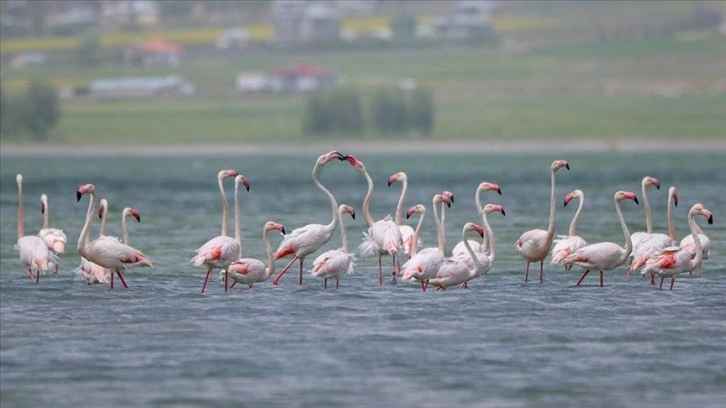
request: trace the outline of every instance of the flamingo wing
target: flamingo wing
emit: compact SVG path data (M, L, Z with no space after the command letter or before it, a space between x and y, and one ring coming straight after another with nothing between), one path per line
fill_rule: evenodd
M140 251L134 248L117 241L110 239L97 239L87 245L85 257L90 261L107 268L112 269L124 269L137 266L142 267L152 267L153 265L150 259Z
M544 251L549 250L545 246L547 239L547 231L539 229L525 231L515 243L515 250L524 256L530 258Z
M19 258L23 264L34 272L40 271L47 272L51 271L51 266L58 263L59 261L57 256L51 252L43 240L37 236L23 236L16 242L15 248L19 253Z
M195 266L199 266L203 264L210 264L217 267L224 268L236 260L240 259L241 249L239 242L233 238L225 236L218 236L208 241L201 247L197 251L197 255L190 260Z
M587 246L587 242L579 236L564 236L555 241L555 245L552 250L551 263L554 264L562 264L565 258L579 249Z
M231 263L227 269L230 274L230 278L240 283L254 283L262 281L266 270L266 265L260 260L252 258L243 258Z
M311 275L318 277L339 277L345 274L352 273L354 266L355 257L352 255L341 249L337 249L327 251L319 255L313 262L313 267L311 271Z
M38 235L53 252L58 253L64 253L66 248L67 243L67 239L66 235L62 230L54 228L44 228L46 229L41 229Z
M563 263L568 264L575 264L585 269L602 270L607 270L612 269L624 263L624 256L625 250L616 244L611 242L601 242L595 244L589 245L579 249L569 256L564 259Z

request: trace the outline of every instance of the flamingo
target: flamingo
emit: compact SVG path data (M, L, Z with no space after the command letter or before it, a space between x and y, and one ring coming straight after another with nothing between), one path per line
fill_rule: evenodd
M626 278L630 277L631 272L639 269L643 267L648 259L656 254L659 250L676 245L675 229L673 221L672 209L678 204L678 199L676 187L671 186L668 193L667 212L668 228L669 234L655 233L647 234L638 247L634 247L633 251L631 255L632 261L626 272ZM655 284L654 279L655 275L651 275L651 284Z
M275 230L279 231L285 235L285 230L283 225L272 221L267 221L263 227L262 234L264 246L268 257L267 266L260 260L252 258L242 258L230 264L227 270L234 281L232 287L237 283L248 284L251 289L254 283L264 282L275 272L275 266L272 249L270 245L268 236L269 232Z
M626 262L633 248L631 236L628 229L622 214L620 206L620 202L625 199L629 199L638 204L637 196L633 192L619 191L614 194L615 209L621 225L626 242L625 248L620 247L618 244L611 242L601 242L589 245L581 248L564 259L563 264L575 264L585 269L585 271L575 286L579 286L587 274L592 270L598 270L600 273L600 287L603 287L603 271L610 270L622 265Z
M671 278L670 290L672 291L675 279L680 273L692 270L699 266L704 257L704 252L700 242L701 228L695 223L695 215L701 215L705 217L709 225L713 223L713 218L711 212L700 203L696 203L691 208L688 215L688 224L695 247L695 253L693 256L688 248L674 246L663 249L656 255L650 258L641 272L643 276L647 273L653 273L659 275L661 279L659 288L661 291L664 278Z
M34 235L24 235L24 220L23 197L22 188L23 178L22 174L16 174L16 180L18 187L18 222L17 227L18 239L14 248L19 252L20 261L27 267L31 283L39 283L40 271L49 272L53 265L58 263L58 258L48 247L41 237Z
M702 260L708 259L710 255L711 245L710 238L704 234L703 230L696 224L697 235L701 244ZM692 258L696 256L697 248L692 234L686 236L680 241L679 246L688 250ZM697 264L697 276L702 276L702 261ZM695 261L693 265L696 265Z
M41 212L44 217L43 226L38 235L55 255L64 254L67 244L67 238L65 233L60 229L50 227L49 222L49 213L48 198L46 194L41 194ZM58 264L55 264L54 273L57 274L58 270Z
M324 278L324 289L327 289L327 282L328 278L336 278L336 289L339 289L339 280L342 275L348 274L353 272L355 265L356 256L348 251L347 237L343 220L343 214L348 214L355 220L355 212L354 208L345 204L340 204L337 215L340 228L342 244L341 248L327 251L319 255L313 262L313 268L311 272L313 276Z
M631 235L634 250L637 250L642 242L648 236L653 233L653 228L652 215L646 190L648 186L653 186L659 190L660 186L659 182L656 178L649 176L645 176L641 182L641 192L643 200L643 205L645 213L646 223L646 232L641 231L635 232Z
M408 181L406 173L402 171L399 171L389 177L388 184L389 188L394 182L402 182L402 187L401 194L397 206L394 221L399 228L401 232L403 243L404 254L411 256L412 239L413 239L414 230L411 226L403 224L402 215L405 198L408 188ZM421 246L422 242L418 242L417 245Z
M349 155L344 157L355 170L364 175L368 185L368 190L363 203L363 214L369 228L364 234L363 242L358 247L359 254L363 257L377 256L379 268L379 284L383 286L383 279L381 259L383 255L392 255L393 267L392 274L393 276L392 283L396 284L396 276L398 269L400 269L399 257L403 244L402 234L395 222L391 219L390 215L378 221L374 221L370 213L370 203L374 189L373 182L365 167L365 165L353 155Z
M445 243L443 237L443 232L441 222L437 210L437 206L442 203L450 204L447 198L443 197L442 194L435 194L432 200L432 204L437 234L438 247L429 247L418 251L418 238L425 214L425 206L421 204L409 208L407 212L407 218L414 214L419 214L419 220L413 236L413 245L411 249L411 257L402 267L402 279L407 280L411 279L419 281L423 292L427 289L430 278L434 277L443 263L444 259Z
M483 210L481 199L481 193L487 191L494 191L501 195L501 188L497 184L484 181L478 187L475 192L475 205L478 214L482 220L482 226L483 224L483 218L485 217ZM487 248L487 238L486 234L480 245L477 241L470 241L470 244L476 253L485 253ZM461 256L466 257L469 255L464 246L463 242L458 242L452 251L452 256L455 257Z
M241 255L241 245L240 240L227 236L228 207L223 185L223 181L230 177L235 177L235 199L236 207L238 204L238 188L237 177L240 174L235 170L223 170L218 173L218 184L223 206L221 235L211 239L196 250L197 254L189 261L195 266L205 265L208 269L200 293L204 293L207 282L211 276L213 269L225 269L233 262L239 259ZM247 191L249 191L249 182L244 176L240 181L244 186ZM228 274L225 272L225 291L228 291Z
M113 239L101 238L88 242L88 236L93 218L96 188L93 184L86 184L79 187L76 194L78 202L86 194L90 195L89 205L84 226L78 240L77 247L80 255L89 261L111 270L111 274L110 285L112 290L114 285L114 273L118 276L125 288L128 288L121 271L131 267L153 267L151 260L139 250Z
M568 235L561 235L554 241L555 245L552 250L551 264L562 264L564 259L572 253L588 244L585 240L576 234L576 229L580 214L584 204L584 193L581 189L576 189L566 195L564 199L564 207L573 199L579 199L579 204L570 224ZM569 271L572 265L564 265L565 271Z
M505 211L501 205L493 204L486 204L482 211L482 220L485 233L482 242L488 242L490 249L489 254L482 252L475 252L479 265L476 270L468 280L462 284L462 288L468 288L467 281L483 276L493 267L496 259L496 249L494 236L488 221L487 215L494 212L498 212L505 216ZM466 256L458 259L465 259L469 267L474 266L473 261L468 253Z
M274 254L275 261L293 254L293 258L289 262L273 280L273 285L279 285L279 280L283 276L296 260L299 260L299 284L302 285L303 275L303 264L306 257L315 252L331 239L335 231L337 222L336 212L339 207L332 193L320 183L317 177L320 170L327 164L335 160L344 160L344 156L340 153L336 151L332 151L318 157L312 172L313 184L328 197L332 213L332 219L329 224L325 225L319 224L308 224L302 227L297 228L285 237Z
M470 255L473 262L473 266L469 266L468 262L464 259L460 258L450 258L446 259L434 277L429 279L429 284L433 284L437 290L442 290L449 286L460 285L475 276L483 265L480 264L479 259L474 252L465 234L470 231L475 231L482 239L485 232L482 226L469 222L463 226L462 233L462 240Z
M569 164L564 160L555 160L551 166L551 191L550 210L549 225L547 230L535 229L524 232L515 243L515 250L521 254L527 262L525 277L525 282L528 282L529 267L531 262L540 262L540 283L543 283L543 263L549 252L553 241L555 230L555 173L563 167L569 170Z

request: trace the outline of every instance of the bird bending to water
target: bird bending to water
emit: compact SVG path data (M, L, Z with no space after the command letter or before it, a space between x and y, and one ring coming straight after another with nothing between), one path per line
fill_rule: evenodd
M348 214L355 220L355 212L354 208L345 204L341 204L337 213L341 236L342 244L341 248L327 251L319 255L313 262L313 268L311 272L313 276L324 278L324 289L327 289L327 280L334 277L336 281L336 289L339 289L339 280L341 276L352 273L354 269L356 257L348 251L347 237L343 218L343 214Z
M234 281L232 287L237 283L247 284L251 289L254 283L258 283L266 281L275 271L275 266L272 249L269 242L269 232L275 230L280 231L284 236L285 230L283 225L272 221L267 221L263 227L262 234L264 247L268 258L266 266L263 261L252 258L242 258L229 265L228 269L229 275Z
M484 181L480 184L475 192L475 206L477 210L477 213L482 221L483 226L483 220L485 216L483 212L483 208L481 200L481 193L485 191L493 191L501 195L501 188L497 184ZM483 240L482 239L481 246L478 242L471 240L470 244L476 253L485 253L488 245L486 233ZM469 255L462 242L458 242L452 251L452 256L455 257L461 256L468 257Z
M482 226L469 222L464 225L462 232L462 240L466 249L467 249L473 262L473 266L470 266L468 262L461 258L450 258L446 259L435 276L429 279L429 284L432 284L438 290L442 290L450 286L460 285L467 281L477 274L480 268L483 267L466 238L466 233L470 231L475 231L482 238L485 232Z
M52 252L56 255L65 253L65 251L67 244L67 237L63 230L50 227L49 218L49 212L48 198L46 194L41 194L41 212L43 215L44 220L42 229L39 231L38 235L45 243ZM58 265L56 262L54 269L54 273L58 273Z

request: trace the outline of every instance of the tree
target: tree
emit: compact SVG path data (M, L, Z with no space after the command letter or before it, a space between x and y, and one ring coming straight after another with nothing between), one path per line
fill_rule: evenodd
M50 84L44 81L35 80L30 83L22 102L23 110L22 114L24 127L28 130L33 137L38 140L47 140L50 132L55 126L60 116L60 101L56 89Z
M76 52L78 63L82 66L89 67L93 67L97 65L100 59L101 41L101 37L99 31L96 29L90 29L81 35Z
M412 92L411 99L411 106L410 110L411 122L412 127L424 135L430 135L433 129L434 119L434 108L432 91L428 87L419 86Z

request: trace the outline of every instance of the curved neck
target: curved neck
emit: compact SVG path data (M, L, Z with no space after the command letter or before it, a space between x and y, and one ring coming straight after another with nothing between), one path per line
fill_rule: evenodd
M264 245L268 258L268 264L265 273L266 278L268 278L274 273L275 269L275 261L273 255L273 251L270 244L268 235L270 231L267 229L263 229L263 241Z
M411 258L416 255L418 251L418 241L421 228L424 220L425 212L420 214L419 220L413 235L410 253ZM439 229L438 221L436 219L437 227L437 234ZM435 208L434 204L434 211L436 214Z
M18 215L17 226L18 240L24 236L24 220L23 201L22 184L18 182Z
M584 197L580 197L578 207L574 215L569 228L568 235L571 236L575 236L576 234L576 229L580 214L582 209L584 205Z
M555 184L555 172L554 169L551 173L551 191L550 210L549 223L547 233L547 239L545 247L549 248L552 244L554 236L555 228L555 207L556 209L555 200L555 193L556 189Z
M221 236L227 236L228 212L228 205L224 189L223 182L223 178L218 178L218 184L222 201L223 210L222 213L222 219Z
M624 255L622 258L623 262L629 257L633 249L631 237L620 208L620 201L615 200L615 207L618 218L626 241L626 245Z
M445 222L446 204L442 202L441 204L440 225L440 235L438 235L439 242L438 240L439 249L444 256L446 255L446 239ZM434 216L437 217L436 211L434 211Z
M653 227L651 211L649 204L648 197L646 192L647 186L645 182L643 182L642 187L643 205L645 213L646 221L646 231L649 235L653 233Z
M478 189L475 198L475 204L477 211L480 216L483 226L486 222L486 218L481 201L481 195L482 191ZM481 252L486 252L488 245L488 241L489 239L486 233L482 239Z
M485 233L485 240L489 242L490 250L488 257L490 260L490 265L493 264L496 258L496 248L492 230L488 222L487 214L482 210L482 220Z
M347 236L343 219L343 212L338 211L338 216L340 227L340 231L342 244L342 248L344 252L348 253L348 247Z
M332 219L330 223L325 227L329 229L334 229L337 220L336 215L338 209L338 205L333 194L326 188L320 183L317 177L320 167L321 166L316 165L312 173L312 178L315 185L328 197L331 208L332 215Z
M370 213L370 208L369 210L370 203L374 189L373 182L369 174L364 170L364 176L366 179L368 186L368 190L363 203L363 212L364 218L369 227L370 227L375 223Z
M668 198L667 209L667 214L668 232L670 239L674 241L676 240L675 229L672 212L674 204L674 199L673 194L669 194Z
M235 240L239 242L241 247L242 243L241 234L241 215L239 201L239 183L235 183L235 192L234 203L235 207L234 210L234 228Z
M481 265L480 261L471 247L469 243L469 241L466 237L466 231L462 231L462 240L466 249L470 255L473 264L473 268L468 269L473 272L477 270Z
M89 192L89 204L86 217L85 223L80 234L78 239L77 248L79 252L82 256L85 256L85 249L88 242L88 236L93 219L94 215L95 192Z
M689 213L688 220L689 227L694 240L696 248L696 252L694 258L690 260L692 267L696 267L701 263L703 256L703 252L701 243L698 234L702 232L701 228L696 224L695 219L695 214Z
M129 245L127 219L130 214L130 212L129 212L125 209L122 215L122 234L123 240L122 242L127 245Z
M396 225L401 225L402 221L402 215L405 198L407 192L408 186L407 177L402 179L402 184L403 182L401 193L396 209L395 217L395 221Z
M43 203L44 210L43 219L43 227L41 228L49 228L49 208L47 200L44 200Z
M99 237L105 236L106 235L107 227L107 218L108 208L107 206L103 206L103 212L101 218L101 223L100 228ZM123 225L123 220L122 223Z

